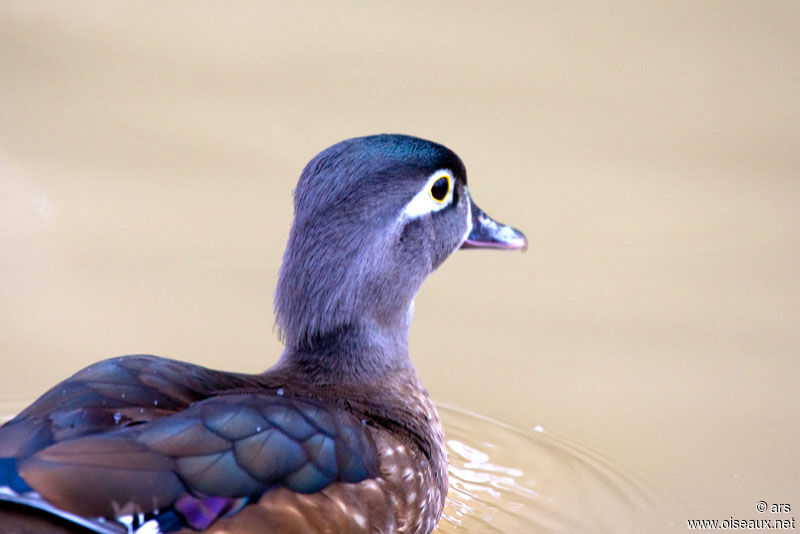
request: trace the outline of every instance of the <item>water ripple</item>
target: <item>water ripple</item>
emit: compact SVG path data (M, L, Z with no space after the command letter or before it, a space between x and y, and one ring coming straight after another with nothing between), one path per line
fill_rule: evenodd
M670 501L654 482L584 446L536 427L530 430L521 429L447 405L440 405L439 409L448 439L450 490L443 517L437 532L443 533L488 532L651 532L665 530L670 526L665 517Z

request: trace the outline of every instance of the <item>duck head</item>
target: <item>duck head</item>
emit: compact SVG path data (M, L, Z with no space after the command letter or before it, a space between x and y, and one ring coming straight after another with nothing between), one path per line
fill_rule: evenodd
M460 248L488 247L510 249L524 249L528 243L521 232L491 219L471 201L464 165L456 154L444 146L423 139L402 135L376 135L345 140L330 147L313 158L303 170L294 194L294 219L280 272L275 298L277 324L286 344L287 354L312 351L329 344L331 339L358 338L373 347L389 347L407 355L407 335L413 299L423 281L453 252Z

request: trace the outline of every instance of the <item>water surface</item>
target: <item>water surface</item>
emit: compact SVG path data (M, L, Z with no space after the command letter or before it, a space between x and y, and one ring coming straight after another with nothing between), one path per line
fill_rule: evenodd
M222 3L168 2L110 3L98 0L75 5L58 2L5 2L0 5L0 384L2 414L13 414L53 384L92 362L119 354L152 353L222 369L258 373L276 361L281 349L272 327L271 298L291 218L291 191L304 164L321 149L349 136L398 131L435 139L451 147L466 161L472 194L486 212L525 231L531 244L526 254L467 251L455 254L421 289L411 333L411 356L433 398L444 407L455 482L442 531L600 529L627 532L641 515L657 520L647 531L685 530L687 518L789 519L792 513L759 514L758 501L800 508L797 415L800 411L800 218L800 5L796 1L631 3L561 2L399 4L239 2L236 9Z

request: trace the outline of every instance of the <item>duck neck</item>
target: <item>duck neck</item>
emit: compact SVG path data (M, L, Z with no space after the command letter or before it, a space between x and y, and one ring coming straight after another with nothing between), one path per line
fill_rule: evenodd
M408 321L387 325L371 320L353 324L343 325L326 334L313 336L308 340L303 340L287 346L280 359L279 366L316 383L363 383L378 382L389 374L412 368L408 351Z

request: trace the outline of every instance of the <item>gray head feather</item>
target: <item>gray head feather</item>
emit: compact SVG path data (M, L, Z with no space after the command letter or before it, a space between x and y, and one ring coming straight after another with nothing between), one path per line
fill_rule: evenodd
M378 135L347 140L330 147L313 158L302 172L295 193L295 217L284 256L275 297L276 322L288 348L312 348L316 340L344 330L379 329L407 331L409 306L424 279L458 246L467 227L468 199L465 170L459 158L447 148L425 140L401 135ZM438 212L411 220L402 217L403 208L425 184L431 173L442 168L451 169L456 182L452 206Z

